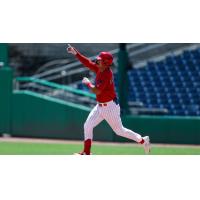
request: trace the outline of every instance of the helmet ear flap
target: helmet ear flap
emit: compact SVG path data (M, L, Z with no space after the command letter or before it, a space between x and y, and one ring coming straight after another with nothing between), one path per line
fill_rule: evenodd
M111 53L107 52L101 52L98 57L101 58L101 59L105 65L110 66L112 65L113 61L113 57Z

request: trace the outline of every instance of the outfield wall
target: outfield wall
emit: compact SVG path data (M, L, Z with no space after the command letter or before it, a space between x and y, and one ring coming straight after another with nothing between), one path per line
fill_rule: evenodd
M78 105L42 95L28 91L17 91L13 93L13 104L12 127L12 136L46 138L61 138L75 140L83 140L83 129L84 121L86 120L89 113L90 109L84 106L80 106ZM95 140L108 141L113 141L113 134L106 123L102 123L95 132Z
M21 92L13 92L12 133L13 136L28 137L60 138L82 140L83 138L83 125L89 113L90 109L86 107L66 102L27 91ZM122 118L124 126L144 135L150 135L152 143L166 143L189 144L200 144L200 118L184 117L175 117L141 116L127 116ZM94 129L94 139L101 141L108 141L127 142L127 140L115 135L106 122L104 122Z
M86 107L66 102L28 91L16 91L12 92L12 71L8 68L0 69L0 114L1 112L0 121L0 135L3 133L8 133L13 136L20 137L56 138L62 139L83 140L83 125L90 111L90 109ZM143 116L126 116L122 118L124 126L144 135L150 135L152 143L166 143L189 144L200 144L200 117L187 117ZM112 141L123 142L129 140L116 136L106 122L104 122L94 129L94 140L103 141Z
M200 118L198 117L184 117L160 116L162 117L156 116L128 116L124 118L123 117L124 126L130 128L136 132L141 133L143 134L141 135L149 135L153 143L159 143L180 144L200 144ZM116 141L125 141L124 139L117 137Z

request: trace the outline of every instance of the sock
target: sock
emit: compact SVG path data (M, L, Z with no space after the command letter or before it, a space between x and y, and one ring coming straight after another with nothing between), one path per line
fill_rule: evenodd
M86 155L90 155L91 145L92 142L91 139L88 139L84 141L84 152Z
M143 138L142 139L139 143L141 144L145 144L143 143L145 142Z

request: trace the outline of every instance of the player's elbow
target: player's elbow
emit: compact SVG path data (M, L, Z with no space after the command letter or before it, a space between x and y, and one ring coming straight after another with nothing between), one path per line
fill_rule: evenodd
M100 90L96 90L96 95L100 95L101 93L101 91Z
M101 91L99 89L96 93L96 95L102 94L101 93Z
M97 95L101 94L101 90L97 89L98 88L93 88L92 91L94 93Z

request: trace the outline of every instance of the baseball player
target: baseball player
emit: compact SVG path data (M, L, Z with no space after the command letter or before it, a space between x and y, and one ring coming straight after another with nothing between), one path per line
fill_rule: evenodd
M91 149L93 137L93 130L98 124L104 120L106 120L116 134L134 141L142 145L143 145L146 154L150 153L150 140L148 136L143 137L139 134L132 131L124 127L123 127L120 115L120 108L115 91L113 79L113 75L112 71L110 67L113 62L113 56L108 52L101 52L94 62L84 56L76 49L70 45L68 46L67 52L75 56L84 66L88 68L96 74L95 84L91 83L89 79L85 77L83 78L82 83L88 87L92 93L96 94L97 105L93 108L84 124L84 148L82 152L78 153L80 155L91 155Z

